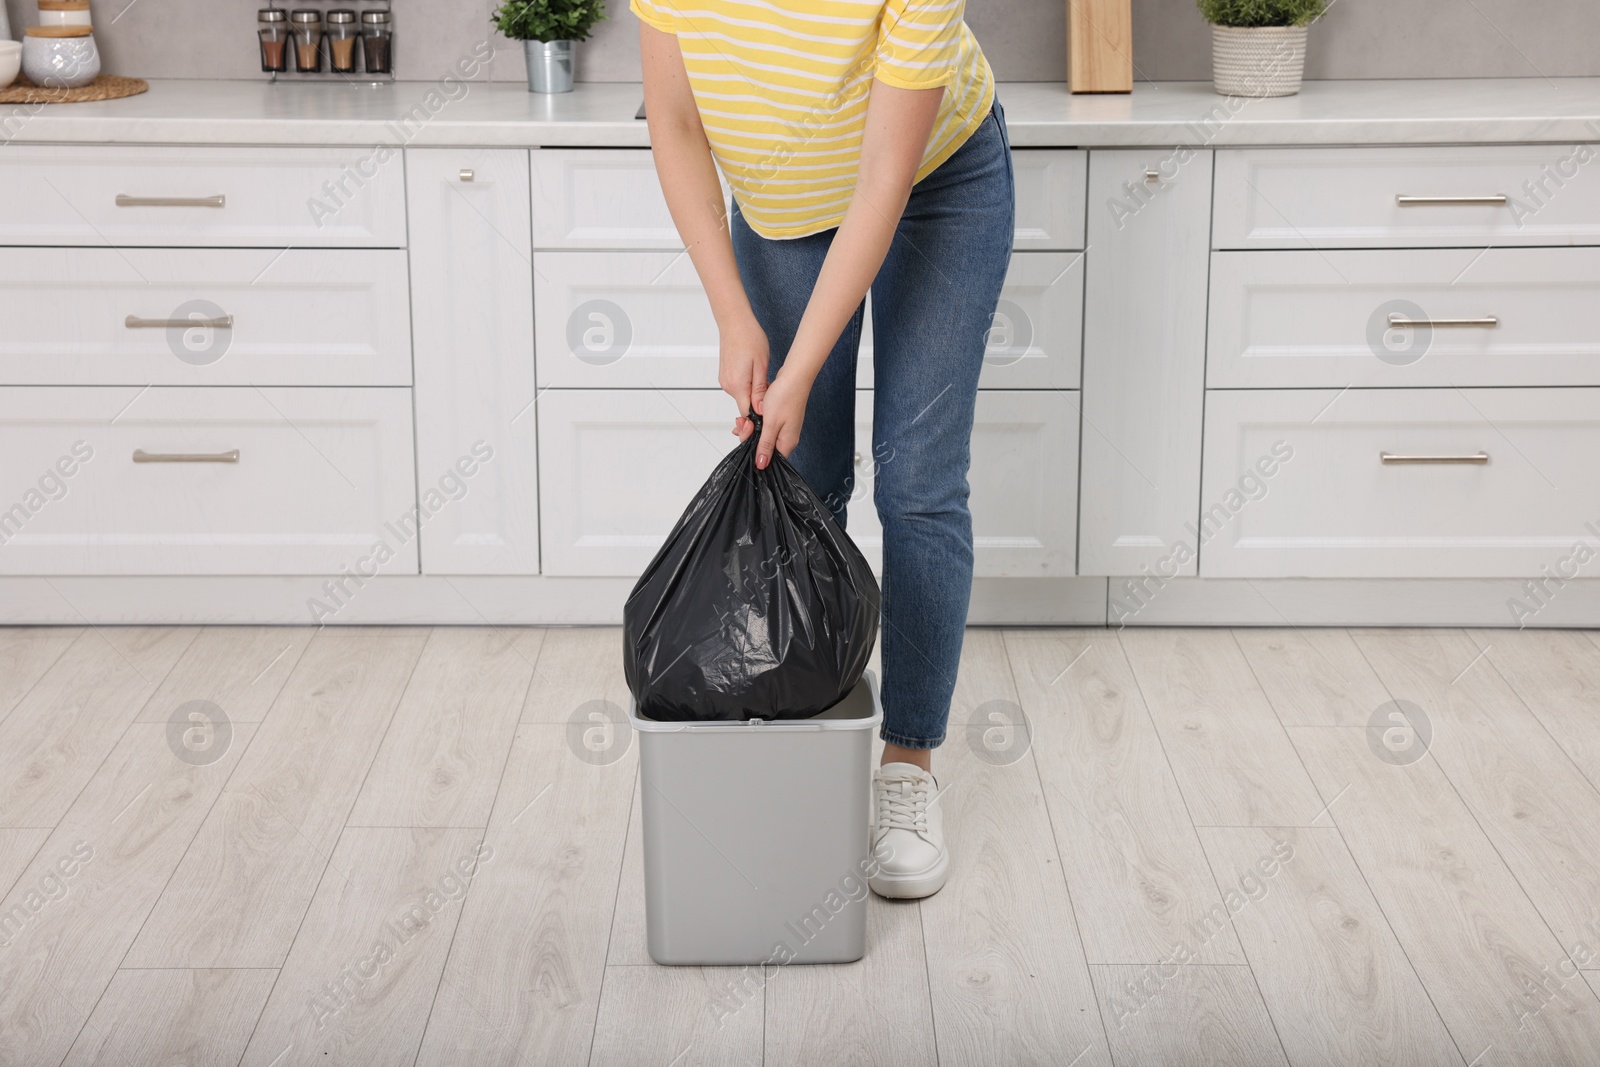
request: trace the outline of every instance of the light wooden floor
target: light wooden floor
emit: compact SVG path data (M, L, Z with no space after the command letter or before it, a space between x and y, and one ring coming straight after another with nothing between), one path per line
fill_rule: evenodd
M854 966L785 968L730 995L733 970L655 967L645 953L636 747L609 764L583 761L569 745L568 717L589 700L627 705L615 629L0 629L0 1065L286 1065L1095 1064L1597 1064L1600 1060L1600 650L1593 634L1479 631L971 630L947 742L937 757L954 865L948 887L922 903L869 902L869 955ZM1031 751L1006 766L980 760L965 724L990 701L1019 703L1032 723ZM1391 698L1423 708L1433 735L1422 759L1397 767L1369 745L1368 719ZM213 701L231 720L231 740L179 760L167 721L191 700Z

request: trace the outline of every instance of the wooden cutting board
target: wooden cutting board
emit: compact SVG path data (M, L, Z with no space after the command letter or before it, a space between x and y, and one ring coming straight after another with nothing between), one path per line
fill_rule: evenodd
M1133 80L1131 14L1131 0L1067 0L1069 89L1073 93L1131 93Z

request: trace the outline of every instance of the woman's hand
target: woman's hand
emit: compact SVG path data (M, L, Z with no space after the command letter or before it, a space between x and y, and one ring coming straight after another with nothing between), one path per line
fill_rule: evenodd
M743 442L753 430L753 423L745 416L750 412L763 413L763 399L768 390L769 344L764 332L753 315L748 315L732 328L720 330L719 386L735 400L739 413L732 432Z
M763 408L759 412L763 417L762 435L758 443L755 464L758 469L764 469L769 465L774 448L785 456L791 453L799 441L809 395L814 378L786 365L766 389Z

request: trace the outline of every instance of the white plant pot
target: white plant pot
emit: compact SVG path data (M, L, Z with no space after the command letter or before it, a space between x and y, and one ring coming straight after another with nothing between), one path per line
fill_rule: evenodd
M1229 27L1213 25L1213 81L1215 92L1223 95L1258 98L1294 95L1300 91L1305 61L1307 26L1259 27Z

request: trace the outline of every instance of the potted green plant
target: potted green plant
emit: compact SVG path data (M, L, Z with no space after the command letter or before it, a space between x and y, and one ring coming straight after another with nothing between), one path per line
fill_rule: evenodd
M509 39L524 41L530 92L559 93L572 91L573 81L573 46L575 42L588 39L593 25L605 18L605 0L504 0L491 17L499 32Z
M1249 97L1271 97L1293 95L1299 91L1303 74L1308 26L1327 10L1327 0L1197 0L1198 7L1213 30L1213 85L1218 94Z

